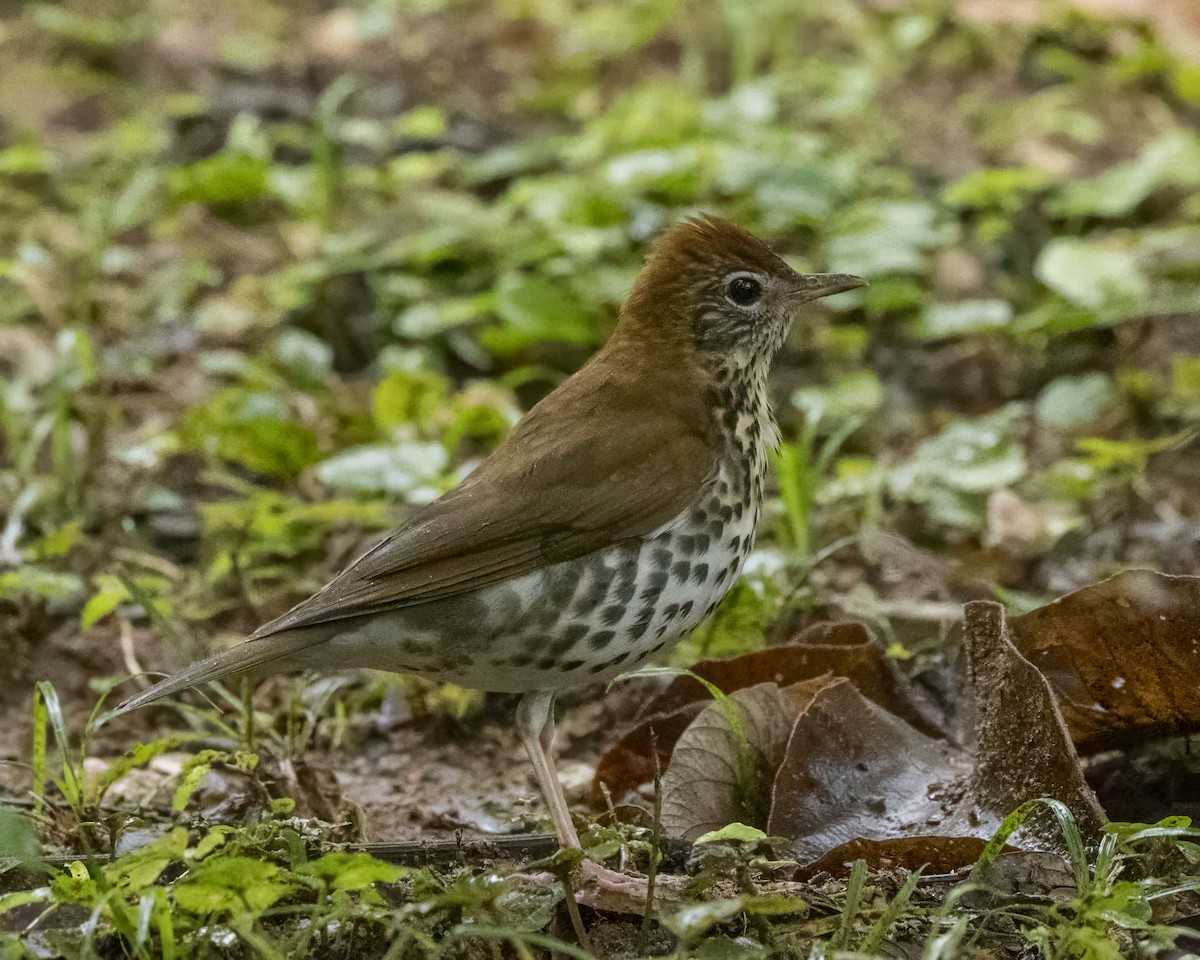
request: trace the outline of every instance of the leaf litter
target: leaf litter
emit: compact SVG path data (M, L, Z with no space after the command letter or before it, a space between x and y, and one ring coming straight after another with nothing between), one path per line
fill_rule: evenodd
M1036 798L1053 797L1069 808L1082 837L1096 843L1108 821L1079 760L1102 745L1200 731L1200 579L1130 571L1010 620L999 604L978 600L965 606L958 701L941 721L900 673L884 669L883 649L860 624L841 623L810 628L794 643L696 667L696 673L722 691L716 700L692 677L679 677L646 707L646 716L600 759L592 794L632 796L656 762L648 750L657 743L662 776L662 823L669 833L691 840L736 821L781 838L806 875L818 869L842 872L857 858L881 867L916 869L933 864L942 872L971 864L1013 810ZM1045 811L1031 815L1008 841L1016 850L1062 851L1063 835L1053 817Z

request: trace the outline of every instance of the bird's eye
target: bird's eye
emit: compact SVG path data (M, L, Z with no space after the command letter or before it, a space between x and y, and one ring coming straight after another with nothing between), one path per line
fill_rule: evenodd
M762 286L758 281L750 277L738 276L729 281L727 289L727 296L734 304L744 307L750 306L759 300L762 294Z

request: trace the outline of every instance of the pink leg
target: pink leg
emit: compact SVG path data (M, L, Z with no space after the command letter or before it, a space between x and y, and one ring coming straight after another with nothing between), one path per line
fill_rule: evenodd
M578 848L580 843L572 821L565 795L558 777L551 752L554 736L553 691L536 690L524 693L517 710L517 723L520 736L534 767L535 774L547 805L560 846Z

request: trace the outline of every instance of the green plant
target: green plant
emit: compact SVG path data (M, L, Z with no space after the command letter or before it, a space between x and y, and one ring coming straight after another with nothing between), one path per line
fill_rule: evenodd
M787 527L789 545L796 561L802 565L810 562L815 553L814 525L817 496L828 477L836 455L848 439L863 424L860 418L848 418L838 425L821 441L821 413L817 411L806 415L795 440L781 445L774 460Z
M1110 824L1089 857L1088 847L1070 810L1060 802L1046 797L1028 801L1008 816L983 850L972 876L983 879L1010 837L1038 810L1048 810L1056 822L1064 840L1075 881L1075 896L1065 904L1014 906L1007 912L1021 923L1023 935L1051 960L1082 958L1086 960L1120 960L1134 949L1150 957L1170 948L1181 933L1179 928L1155 921L1153 901L1200 889L1200 879L1170 886L1154 876L1138 876L1137 864L1149 845L1167 839L1179 845L1180 853L1195 855L1194 843L1200 833L1178 817L1155 826Z
M90 755L90 743L97 726L104 719L102 709L109 690L104 690L93 706L77 742L70 736L62 705L54 685L47 681L41 681L36 685L33 702L33 741L31 756L35 818L43 816L50 805L59 805L46 791L50 782L56 787L71 820L57 825L68 837L78 837L88 849L111 848L120 829L120 816L110 822L103 814L102 809L108 790L130 771L144 766L156 757L200 739L197 733L169 734L135 746L120 757L104 765L100 773L87 772L85 761ZM255 757L206 749L194 755L183 767L170 804L174 812L181 812L205 775L218 760L250 770L257 761ZM52 733L59 763L56 774L51 772L48 754L47 725Z

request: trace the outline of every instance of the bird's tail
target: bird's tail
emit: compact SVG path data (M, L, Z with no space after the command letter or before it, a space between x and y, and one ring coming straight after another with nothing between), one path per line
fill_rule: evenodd
M167 696L206 682L236 678L266 672L283 672L303 668L307 664L302 654L323 638L318 634L306 636L303 631L290 631L244 642L195 664L178 673L123 701L109 717L120 716Z

